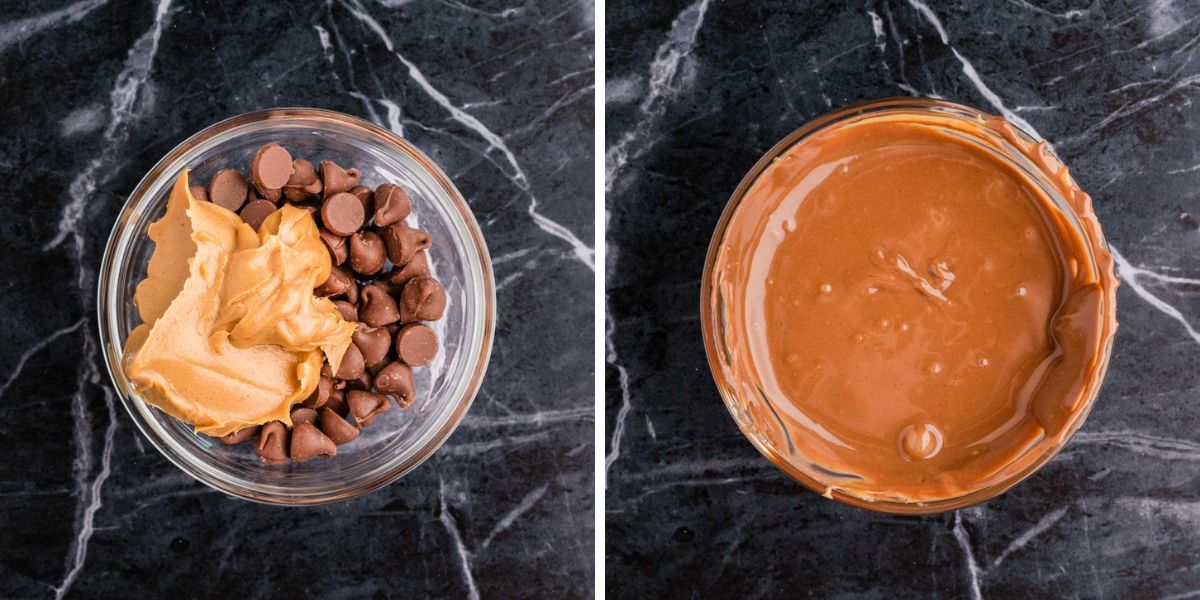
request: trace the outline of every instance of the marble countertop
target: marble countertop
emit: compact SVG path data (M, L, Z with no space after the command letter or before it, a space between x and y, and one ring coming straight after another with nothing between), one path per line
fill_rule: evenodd
M454 0L292 2L56 0L7 6L0 24L0 68L5 88L0 173L8 191L0 207L2 337L0 506L0 597L278 597L591 597L594 579L593 372L593 10L588 2L471 3ZM438 162L470 202L494 258L500 319L488 377L464 423L431 460L384 490L339 505L286 510L235 500L191 480L141 439L111 388L98 348L94 290L103 247L120 205L150 166L184 138L217 120L252 110L299 104L356 114L401 133Z
M1028 2L1021 0L958 3L909 0L845 3L684 1L607 3L606 186L609 192L606 439L607 579L611 597L932 597L1200 598L1200 199L1200 22L1194 4L1181 0ZM808 492L771 466L745 441L718 397L705 360L697 311L703 257L717 218L741 177L776 140L831 108L893 95L941 96L1000 114L1050 139L1084 189L1089 190L1118 264L1120 329L1106 382L1089 420L1062 453L1030 479L998 498L969 509L920 519L892 517L845 507Z

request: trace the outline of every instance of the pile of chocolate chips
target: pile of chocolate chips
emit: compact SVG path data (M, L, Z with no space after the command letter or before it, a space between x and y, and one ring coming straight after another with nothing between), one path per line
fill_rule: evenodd
M238 444L257 437L256 453L261 461L276 464L334 456L337 446L351 441L380 414L391 409L392 400L402 409L415 402L415 388L412 368L428 365L439 351L438 335L423 322L441 319L447 302L443 286L431 276L425 251L432 244L429 234L406 223L412 207L406 189L387 182L373 190L360 184L358 168L345 169L331 161L321 161L319 171L306 159L294 159L280 144L270 143L259 149L251 161L249 182L239 170L227 168L215 173L207 188L193 185L191 195L235 211L256 230L282 201L309 210L318 224L321 237L329 251L334 265L328 279L314 291L317 295L331 298L345 320L359 323L336 374L326 362L315 393L291 410L292 430L279 421L240 430L220 438L224 444Z

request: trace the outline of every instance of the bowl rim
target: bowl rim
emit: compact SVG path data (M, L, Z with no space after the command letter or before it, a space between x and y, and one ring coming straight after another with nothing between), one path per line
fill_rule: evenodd
M719 312L712 307L713 287L713 269L726 231L746 193L766 168L785 151L825 128L852 119L890 111L925 111L967 119L986 119L996 116L968 105L942 99L895 96L860 102L827 112L805 123L784 137L761 156L740 181L727 202L716 224L706 252L700 286L700 310L701 332L709 369L723 402L739 429L757 450L775 466L808 489L824 497L847 505L880 513L911 516L930 515L972 506L998 496L1033 475L1065 448L1089 415L1104 384L1114 346L1115 330L1109 332L1099 353L1095 385L1060 443L1003 480L965 494L926 502L914 502L886 499L870 500L846 493L825 484L809 470L801 468L777 450L745 429L735 410L737 396L720 370L721 345L717 341ZM1078 223L1074 208L1063 199L1059 204L1067 207L1080 236L1107 250L1108 245L1102 231L1097 227L1097 241ZM1022 142L1031 144L1043 141L1035 132L1025 131L1019 124L1010 122ZM1116 300L1114 293L1110 310L1115 316ZM1048 148L1053 158L1061 164L1061 160ZM1097 270L1102 267L1095 260Z
M490 361L496 326L496 290L490 254L477 220L463 196L446 175L426 154L397 134L356 116L325 109L305 107L282 107L247 112L218 121L187 137L153 165L133 189L119 211L108 237L98 273L97 304L99 339L109 377L115 391L141 434L176 467L201 483L234 497L264 504L294 506L316 505L342 501L368 493L390 484L422 464L442 446L461 422L480 389ZM135 209L150 201L146 194L162 179L182 169L190 151L215 136L245 128L288 121L298 121L347 127L361 131L417 163L437 188L449 198L452 210L469 236L463 241L477 262L468 272L478 267L482 309L480 313L480 342L477 353L471 358L469 378L452 411L414 455L402 462L395 460L376 469L375 475L350 487L290 493L274 485L270 491L252 490L218 479L195 467L183 456L178 455L154 430L141 412L155 410L133 394L114 344L121 345L106 299L113 293L113 274L117 250L122 244L122 234Z

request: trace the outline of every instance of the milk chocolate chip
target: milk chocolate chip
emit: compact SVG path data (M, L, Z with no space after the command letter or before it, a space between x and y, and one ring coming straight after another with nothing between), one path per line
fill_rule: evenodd
M346 350L338 370L336 374L336 378L342 380L354 380L359 378L365 373L365 365L363 356L355 344L351 343Z
M325 199L339 193L347 192L359 183L360 173L357 168L343 169L332 161L325 160L320 162Z
M378 187L375 193L374 224L381 228L404 220L411 213L411 205L407 192L402 188L394 184L386 183Z
M383 240L375 232L366 231L353 234L349 239L349 259L351 268L361 275L367 276L374 275L382 269L386 262L387 256Z
M391 347L391 335L386 327L371 327L360 323L352 336L353 344L358 347L363 357L365 365L369 368L379 365L388 358L388 353Z
M397 404L400 408L407 408L415 399L415 384L412 370L408 365L398 362L393 362L384 367L375 377L375 387L378 392L390 395L396 398Z
M387 249L389 259L396 265L405 265L413 259L417 253L431 246L430 236L424 231L410 227L402 221L387 226L383 230L383 236Z
M431 321L440 319L444 312L447 300L444 288L438 281L430 277L418 277L408 282L402 291L400 305L402 322L407 323L418 321Z
M347 402L349 406L351 416L355 423L360 429L370 424L378 415L391 409L390 403L387 397L382 395L365 391L353 390L347 393Z
M208 201L208 195L206 189L202 186L198 185L194 185L189 187L189 192L193 198L199 201Z
M298 423L307 423L311 424L315 423L317 417L317 413L314 409L303 406L297 406L292 409L290 414L294 429ZM293 436L293 447L295 441Z
M240 444L258 435L261 429L259 425L246 427L226 435L219 438L222 443L228 445L235 445Z
M374 194L369 187L358 185L348 190L351 194L358 198L363 205L364 211L368 218L371 216L374 211Z
M260 461L272 464L283 464L288 462L289 435L285 426L280 421L273 421L262 426L256 448L256 453Z
M356 379L347 382L347 387L352 390L370 391L373 386L373 378L370 373L364 370L365 372Z
M331 377L323 373L319 379L317 387L313 392L302 404L307 407L314 409L320 408L326 404L333 391L333 383Z
M345 294L349 294L350 290L356 286L352 277L342 269L336 266L331 268L330 274L326 281L316 288L315 287L314 293L319 296L336 296Z
M359 314L360 320L368 325L375 327L383 326L394 322L400 319L400 312L394 298L381 286L377 284L372 284L363 287L361 291L362 297L362 302Z
M319 235L329 251L334 265L342 265L347 259L349 254L346 242L346 238L336 235L321 227L319 230Z
M426 252L422 251L415 254L409 262L401 267L392 271L390 275L389 280L393 285L402 286L414 278L429 276L430 272L428 264Z
M343 300L337 300L332 303L338 310L344 320L350 322L358 322L358 317L357 308L352 304Z
M217 172L209 183L208 197L210 201L231 211L237 212L247 200L248 186L243 175L235 169L226 168Z
M429 327L420 323L412 323L402 327L396 335L395 340L396 355L405 363L411 366L424 366L430 363L437 353L439 344L436 333Z
M324 408L343 416L347 415L348 411L348 407L345 396L345 392L339 389L335 389L331 393L327 402L324 407Z
M260 228L263 221L272 213L277 209L276 205L269 201L265 200L253 200L245 205L239 213L243 221L251 226L256 232Z
M293 172L282 189L283 195L290 200L303 200L318 196L323 188L321 181L314 167L309 161L302 159L297 159L292 162Z
M313 423L305 422L295 425L292 436L290 454L292 460L296 462L305 462L317 456L331 457L336 455L336 446L332 440L318 429Z
M321 219L326 228L334 234L345 237L350 235L362 228L365 220L365 212L361 203L355 196L345 192L327 196L321 208Z
M251 161L251 180L255 187L269 200L273 194L276 201L279 197L279 191L289 180L294 172L293 161L289 152L277 143L268 143L259 149Z
M359 430L353 425L340 416L335 412L329 409L323 409L320 413L320 427L323 433L327 436L337 445L344 444L353 440L359 435Z

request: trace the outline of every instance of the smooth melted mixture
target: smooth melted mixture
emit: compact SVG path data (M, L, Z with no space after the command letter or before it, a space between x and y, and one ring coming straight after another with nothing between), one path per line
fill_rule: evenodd
M859 498L923 502L961 495L988 486L1043 444L1066 438L1097 382L1103 346L1114 331L1112 262L1103 248L1092 245L1029 177L963 136L919 119L877 118L831 127L793 146L760 174L733 216L715 265L726 315L725 338L755 422L772 447L819 466L814 476L831 488ZM1095 223L1089 202L1041 146L1030 146L1031 160L1049 160L1060 169L1064 194L1090 226ZM997 120L978 126L1013 132Z

